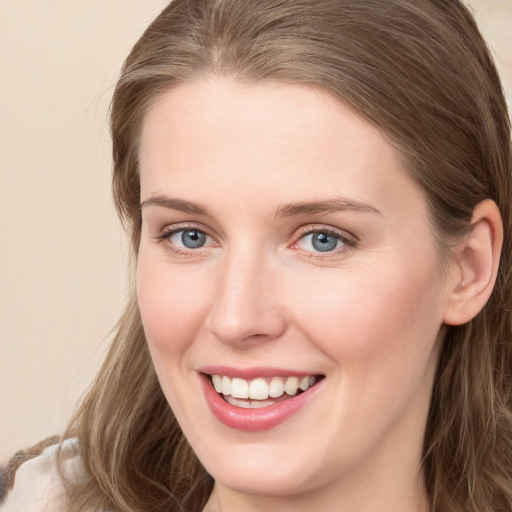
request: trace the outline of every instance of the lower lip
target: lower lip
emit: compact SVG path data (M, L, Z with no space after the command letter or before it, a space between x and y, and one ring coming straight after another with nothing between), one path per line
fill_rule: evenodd
M247 409L234 406L225 401L215 390L210 380L205 374L201 376L203 388L208 405L214 416L225 425L234 429L252 432L262 431L271 429L283 423L308 403L314 396L324 380L322 380L306 391L299 394L293 397L263 408Z

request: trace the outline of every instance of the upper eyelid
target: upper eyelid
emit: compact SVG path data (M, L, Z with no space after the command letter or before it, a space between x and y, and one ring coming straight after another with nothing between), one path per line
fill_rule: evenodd
M152 237L154 241L161 245L168 251L178 256L190 256L188 257L203 255L205 250L207 250L218 245L218 243L215 238L208 233L206 229L200 228L196 225L191 225L188 223L185 225L167 225L155 235ZM199 231L205 234L207 238L205 245L194 248L182 247L174 242L171 241L171 237L186 230L194 230Z
M182 222L184 223L169 224L160 229L156 237L167 236L177 232L187 230L187 229L200 231L204 233L211 238L215 240L215 236L211 234L211 230L210 230L205 226L200 223L190 222Z
M294 239L297 240L302 237L314 233L324 232L357 242L359 238L352 233L346 230L327 225L317 224L311 224L309 225L305 225L297 229L294 236Z
M180 251L187 251L198 252L202 249L208 249L211 245L202 246L195 249L185 248L181 248L173 243L170 238L177 233L188 230L196 230L205 234L207 238L212 242L214 246L218 245L217 238L210 233L209 230L196 223L186 223L168 224L161 229L154 235L150 237L158 243L163 243L167 245L177 246Z
M331 258L336 258L342 255L346 255L348 251L355 249L359 244L359 239L349 231L327 225L313 225L315 224L303 226L297 230L292 241L289 246L291 249L299 251L309 258L320 260L328 260ZM331 251L322 252L298 247L299 242L306 237L316 233L326 233L339 239L342 243L342 247L336 248Z

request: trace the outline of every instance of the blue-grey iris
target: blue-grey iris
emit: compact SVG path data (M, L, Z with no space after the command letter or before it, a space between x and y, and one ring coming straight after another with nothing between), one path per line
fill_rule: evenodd
M312 245L315 250L322 252L327 252L336 249L339 240L334 236L324 233L314 233L311 240Z
M182 236L182 242L184 246L188 248L193 249L201 247L205 244L206 240L206 236L203 232L193 229L189 230L184 230Z

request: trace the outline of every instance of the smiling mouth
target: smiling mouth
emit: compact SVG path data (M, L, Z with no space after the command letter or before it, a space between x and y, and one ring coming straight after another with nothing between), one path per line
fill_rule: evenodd
M292 398L306 391L316 385L325 376L321 375L294 376L284 377L275 376L270 378L257 378L250 380L237 377L232 378L225 375L215 375L208 375L210 381L217 392L227 403L237 407L248 409L264 408Z

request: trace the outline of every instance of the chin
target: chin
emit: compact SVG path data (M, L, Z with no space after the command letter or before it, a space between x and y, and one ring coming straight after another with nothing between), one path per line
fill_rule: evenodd
M303 472L285 468L278 472L269 471L269 466L261 467L255 467L251 465L241 470L240 467L216 467L215 472L212 476L216 482L236 492L247 495L271 497L282 497L295 495L304 492L306 490L306 483Z
M292 451L289 447L248 444L219 450L215 452L198 449L196 452L206 469L216 482L230 489L243 494L258 496L277 497L293 496L326 485L333 477L333 470L325 465L326 455L319 456L319 451L314 455L306 450L297 449ZM302 448L306 444L302 441Z

